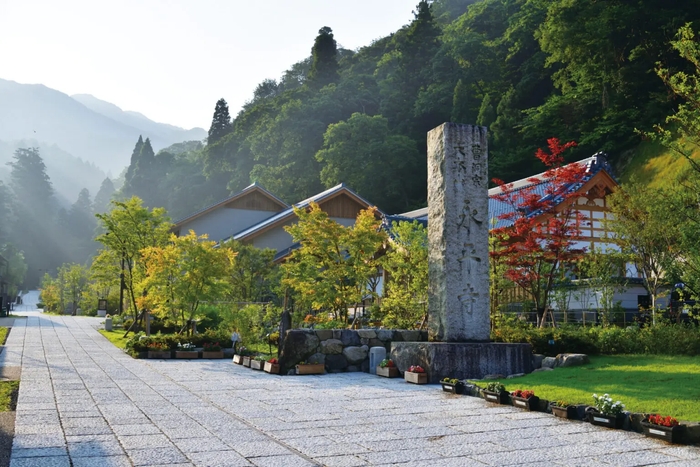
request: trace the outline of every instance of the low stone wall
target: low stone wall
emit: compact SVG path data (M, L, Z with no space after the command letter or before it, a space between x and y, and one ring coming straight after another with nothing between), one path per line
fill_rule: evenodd
M286 332L279 360L281 367L281 374L285 374L297 364L302 361L310 363L324 363L327 372L336 372L369 371L369 348L377 346L382 346L386 348L388 356L392 342L424 342L428 340L427 331L371 329L347 330L325 330L293 329Z

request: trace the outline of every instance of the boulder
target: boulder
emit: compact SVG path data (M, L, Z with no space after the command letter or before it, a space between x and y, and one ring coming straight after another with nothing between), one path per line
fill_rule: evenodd
M369 339L368 345L370 348L375 347L387 347L385 343L379 339L375 339L377 338L373 339ZM387 349L387 353L389 350L391 349Z
M421 332L416 330L402 330L400 332L402 336L402 340L405 342L413 342L420 341L421 339Z
M315 332L317 336L321 341L333 338L333 330L316 330Z
M557 355L555 367L564 367L577 366L589 363L590 362L589 357L585 354L573 354L561 354Z
M321 352L328 355L333 354L341 354L344 347L341 341L337 339L328 339L321 342Z
M345 346L356 346L361 345L360 337L357 332L358 331L352 330L340 330L340 339Z
M553 357L546 357L542 360L541 364L541 368L548 368L553 369L556 365L556 359Z
M376 331L377 337L378 339L384 342L391 341L393 337L394 332L391 330L378 330Z
M506 379L511 379L525 376L525 373L516 373L518 374L514 374L508 375Z
M543 367L533 370L533 374L535 372L552 371L553 369L554 368L546 367Z
M359 364L367 358L369 350L369 347L365 345L361 346L350 346L343 349L343 354L351 365L355 364Z
M360 367L356 365L351 365L347 367L346 371L349 372L360 372Z
M285 374L288 370L293 368L298 362L306 360L310 356L317 352L319 345L319 339L313 330L297 330L288 331L285 338L282 349L280 353L279 362L281 369L281 374Z
M369 329L361 329L357 331L357 332L360 338L372 339L377 337L377 334L375 330Z
M324 364L325 362L325 358L326 356L322 353L315 353L307 359L307 362L310 363Z
M348 364L347 358L343 355L327 355L325 361L326 368L330 372L338 372L343 371L347 368Z
M533 354L533 359L532 357L533 363L533 368L536 369L541 367L542 366L542 362L545 357L545 355L541 354Z

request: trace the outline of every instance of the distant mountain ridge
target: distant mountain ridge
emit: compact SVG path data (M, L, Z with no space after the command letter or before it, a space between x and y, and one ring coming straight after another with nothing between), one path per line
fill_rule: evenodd
M9 141L33 139L49 145L55 145L74 156L92 163L116 177L129 163L131 153L139 135L150 138L155 151L179 142L204 139L207 134L204 129L198 128L187 130L170 125L154 122L138 112L123 111L118 106L85 94L71 96L39 84L22 84L11 81L0 79L0 140Z

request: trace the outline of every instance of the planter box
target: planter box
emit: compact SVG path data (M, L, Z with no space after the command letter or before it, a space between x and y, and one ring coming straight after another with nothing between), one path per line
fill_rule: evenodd
M484 400L491 403L500 404L510 404L509 395L508 391L498 392L493 392L485 390L482 390L484 396Z
M238 354L234 354L233 359L233 363L235 364L239 364L239 365L243 363L243 356Z
M602 414L598 412L589 411L587 415L588 420L591 424L604 427L616 429L621 427L623 419L621 416L614 415L612 416Z
M268 362L265 362L264 366L264 370L266 373L273 374L279 374L280 370L280 366L281 365Z
M454 394L463 394L464 390L464 386L463 383L452 384L450 383L442 382L439 384L441 384L443 392L446 392Z
M202 358L205 359L220 359L224 358L224 353L221 349L221 351L203 351L202 354Z
M325 364L304 364L302 365L296 365L296 375L320 374L325 374Z
M525 399L525 398L513 396L511 394L511 402L514 407L520 408L529 411L537 410L538 405L539 401L539 397L535 396L531 396L530 398Z
M410 383L417 384L427 384L428 380L428 376L427 373L417 373L406 371L404 374L405 381Z
M242 360L242 365L245 367L250 367L251 365L251 357L249 356L244 356Z
M376 368L376 372L377 376L385 377L390 378L395 378L400 376L399 373L398 368L394 367L385 367L377 366Z
M198 359L200 354L196 351L176 351L175 354L175 358L178 359Z
M171 351L148 351L148 358L151 359L171 359Z
M670 443L680 443L685 429L685 425L679 425L672 427L668 427L652 424L644 420L641 423L644 433L648 437L654 438L666 441Z
M254 370L263 370L263 368L266 362L264 361L255 360L251 360L251 363L250 368Z
M552 413L557 417L561 418L570 419L578 419L578 409L574 406L565 407L551 406Z

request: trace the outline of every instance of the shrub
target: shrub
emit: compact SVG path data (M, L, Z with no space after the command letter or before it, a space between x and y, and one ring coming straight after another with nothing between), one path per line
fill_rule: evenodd
M485 390L491 392L498 393L502 392L506 390L505 386L501 383L496 381L497 382L490 382L486 384Z
M623 412L625 405L619 401L613 402L612 398L607 394L600 396L593 394L594 404L597 411L604 415L611 416L617 415Z

